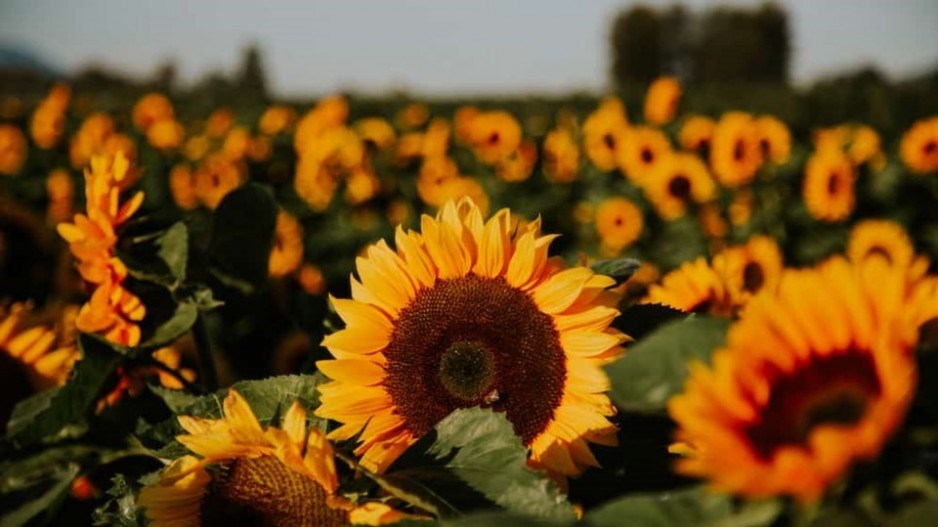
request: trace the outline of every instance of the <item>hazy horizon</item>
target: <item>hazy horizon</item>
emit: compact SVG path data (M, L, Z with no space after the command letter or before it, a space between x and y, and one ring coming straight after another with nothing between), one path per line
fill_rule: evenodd
M3 0L0 4L0 43L31 51L54 68L69 74L93 63L141 78L150 77L165 60L175 61L181 82L188 84L214 71L229 74L237 68L244 48L255 42L262 53L270 88L279 96L322 94L337 91L382 92L396 89L423 95L505 95L523 93L560 93L574 90L601 91L608 85L608 37L614 15L621 9L640 2L601 0L588 2L450 1L410 0L395 2L353 0L342 2L304 2L296 0L269 2L235 2L174 0L128 4L119 0L96 0L58 4L49 0ZM792 81L803 84L824 76L870 65L893 77L904 77L938 66L938 2L927 0L884 2L877 0L777 1L789 11L792 37ZM715 4L760 5L762 0L724 2L683 1L692 10ZM668 6L675 2L651 1L645 4Z

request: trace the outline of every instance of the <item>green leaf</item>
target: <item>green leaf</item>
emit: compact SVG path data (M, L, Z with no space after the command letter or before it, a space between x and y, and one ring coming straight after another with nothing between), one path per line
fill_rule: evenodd
M158 257L167 265L172 276L176 279L177 283L184 281L186 273L186 269L188 258L188 230L183 222L177 222L158 238L157 243L159 248L157 252Z
M176 413L184 411L185 409L194 405L200 400L199 396L189 394L184 391L168 389L156 384L148 384L148 388L164 402L170 410Z
M437 439L428 452L440 459L446 459L445 466L491 501L512 512L540 518L559 520L571 520L574 516L572 507L554 483L542 474L529 468L527 464L528 453L521 440L515 433L512 425L503 414L477 408L456 410L435 426Z
M269 192L258 184L249 183L226 195L215 211L209 249L213 272L222 282L248 293L266 283L268 272L268 262L276 220L278 206Z
M8 424L7 437L16 445L21 446L39 442L81 419L94 409L100 394L106 382L123 357L101 339L82 333L77 340L82 353L82 359L76 363L74 376L63 386L49 393L42 393L17 405Z
M56 510L69 489L72 482L79 472L80 468L77 464L69 464L57 473L51 483L46 490L33 499L21 502L17 508L4 513L0 518L0 527L20 527L25 525L34 518L44 513L49 517Z
M128 483L123 475L118 474L112 478L112 487L106 492L111 498L93 512L92 518L94 526L129 527L139 527L144 525L142 510L136 506L136 497L133 487Z
M606 504L586 514L584 523L591 527L618 527L622 526L637 527L701 526L730 516L732 512L732 504L730 498L724 495L711 494L701 488L653 494L642 494L632 495Z
M193 300L186 299L177 303L174 311L171 317L160 325L156 327L152 334L140 347L148 349L155 349L163 347L175 341L181 336L190 330L195 323L199 312L199 305Z
M725 342L725 335L730 323L727 319L694 316L680 321L669 322L636 344L630 347L626 354L605 368L612 385L610 395L614 402L623 410L652 412L663 411L669 398L682 390L688 371L688 363L695 360L708 362L713 351Z
M591 269L596 273L608 276L616 280L616 286L628 280L642 264L639 260L631 258L616 258L610 259L598 260L591 265Z
M455 518L442 520L437 522L432 522L417 520L406 520L394 523L394 527L471 527L486 526L509 527L569 527L575 525L574 520L548 520L528 517L505 511L485 511Z

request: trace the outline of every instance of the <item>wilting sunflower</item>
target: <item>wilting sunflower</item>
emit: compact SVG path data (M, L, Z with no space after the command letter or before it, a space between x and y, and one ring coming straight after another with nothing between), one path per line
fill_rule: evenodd
M504 208L487 221L471 200L447 203L435 218L423 215L420 232L396 230L396 252L382 241L368 248L365 256L357 259L358 278L351 278L352 299L331 299L334 307L347 326L322 341L336 359L318 362L319 369L334 381L320 387L321 403L315 414L344 423L329 436L343 441L359 434L361 463L370 470L383 471L394 459L456 408L485 406L504 413L530 451L531 462L560 474L572 475L597 464L587 443L615 444L615 426L606 418L616 411L604 393L609 384L600 366L619 354L625 336L609 326L619 312L613 307L619 296L606 290L615 282L584 267L566 268L560 260L548 258L548 248L555 235L540 235L540 220L513 228L510 212Z
M28 148L25 136L19 128L11 124L2 124L0 127L0 175L12 176L18 174L26 160L28 152Z
M734 187L745 185L751 182L763 161L759 130L754 119L749 114L741 112L730 112L723 115L715 127L710 152L710 164L716 178L723 186Z
M757 235L748 240L745 244L726 248L713 258L713 268L722 278L730 291L734 304L741 305L752 295L764 289L773 290L776 286L783 269L783 259L780 248L774 239L765 235Z
M917 122L903 135L900 146L900 156L907 167L915 173L926 173L938 171L938 117L932 117Z
M606 97L601 103L597 110L588 116L583 126L583 135L584 149L590 162L600 170L608 172L616 167L618 153L624 143L624 137L629 125L626 117L624 105L618 98Z
M665 155L652 175L643 185L646 195L660 217L666 220L673 220L685 215L689 204L706 202L713 199L716 188L705 164L694 154L675 152Z
M620 197L612 197L602 202L597 209L595 214L596 230L600 238L602 246L606 252L617 254L637 240L643 231L644 222L642 214L636 205L627 199Z
M664 133L654 128L641 126L630 128L624 135L624 144L617 151L617 162L620 169L633 183L641 186L653 175L661 160L671 152L671 145Z
M711 367L694 364L683 393L670 400L669 412L678 425L677 439L692 447L688 455L677 463L677 470L686 475L706 478L714 489L754 497L790 495L805 503L817 500L831 484L842 478L855 462L875 458L902 420L915 391L917 373L913 352L918 340L923 313L938 304L938 289L910 286L903 273L876 259L852 266L839 256L812 270L785 271L776 291L764 291L750 300L740 319L729 331L727 346L714 354Z
M704 159L709 158L709 152L715 127L716 126L714 120L708 117L695 115L685 118L682 123L679 135L679 141L683 149L688 150L697 151Z
M224 416L217 420L181 416L178 421L188 434L177 436L178 441L202 459L189 455L177 459L161 473L158 481L143 487L138 501L153 527L194 527L224 525L263 525L273 527L337 527L352 524L380 525L397 521L409 516L380 503L372 502L357 506L335 495L338 482L333 449L321 430L314 428L307 430L307 413L297 401L284 414L280 427L262 428L249 405L236 391L231 390L223 403Z
M676 269L668 273L662 278L660 283L651 285L642 303L664 305L690 313L708 313L723 316L731 315L735 307L732 292L723 278L707 261L703 256L693 261L684 263Z
M869 258L881 258L891 265L906 268L913 266L927 268L928 262L923 258L917 261L913 244L911 239L901 224L893 221L882 219L868 219L857 223L851 230L847 243L846 254L849 259L854 262L860 262Z
M817 152L808 160L805 170L805 177L803 185L803 196L807 209L811 216L822 221L833 222L841 221L847 218L853 210L855 203L854 185L856 177L856 170L849 158L841 150L826 149Z
M763 159L777 165L785 164L788 160L790 155L792 141L790 132L786 124L774 116L768 115L763 115L756 119L755 122L758 133L759 143Z
M644 109L645 121L653 125L660 126L667 124L674 118L681 96L681 87L677 79L670 77L660 77L653 82L648 89L645 100Z
M275 277L283 277L297 270L303 261L303 228L296 218L284 210L280 210L277 216L272 245L269 257L269 275Z

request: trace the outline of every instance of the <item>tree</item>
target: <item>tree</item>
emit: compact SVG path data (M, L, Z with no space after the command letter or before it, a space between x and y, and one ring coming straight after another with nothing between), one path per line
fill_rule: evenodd
M611 74L615 85L621 88L632 82L649 82L662 73L662 23L658 11L642 5L633 7L617 16L611 34L611 50L613 58Z
M242 61L241 72L237 79L237 83L240 89L243 93L257 96L262 99L267 99L267 90L265 72L262 63L262 57L257 45L251 45L245 50Z

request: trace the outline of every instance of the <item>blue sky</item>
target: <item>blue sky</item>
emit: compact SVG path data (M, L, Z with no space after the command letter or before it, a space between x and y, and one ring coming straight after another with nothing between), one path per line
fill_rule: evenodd
M183 81L197 79L210 69L228 73L236 67L245 44L254 41L261 46L273 91L282 95L314 95L345 89L375 92L402 88L418 94L496 94L529 92L555 93L574 89L603 90L607 82L607 40L613 14L635 2L604 0L559 1L549 0L352 0L320 1L278 0L249 2L214 0L165 0L155 1L87 0L68 2L45 0L0 0L0 45L24 46L55 66L68 72L92 61L140 75L150 75L164 59L175 58ZM799 82L869 63L900 77L938 64L938 0L790 0L781 2L790 12L795 46L793 77ZM689 8L703 8L712 2L687 1ZM757 5L762 2L737 0L729 3ZM673 2L653 1L644 3L668 5Z

